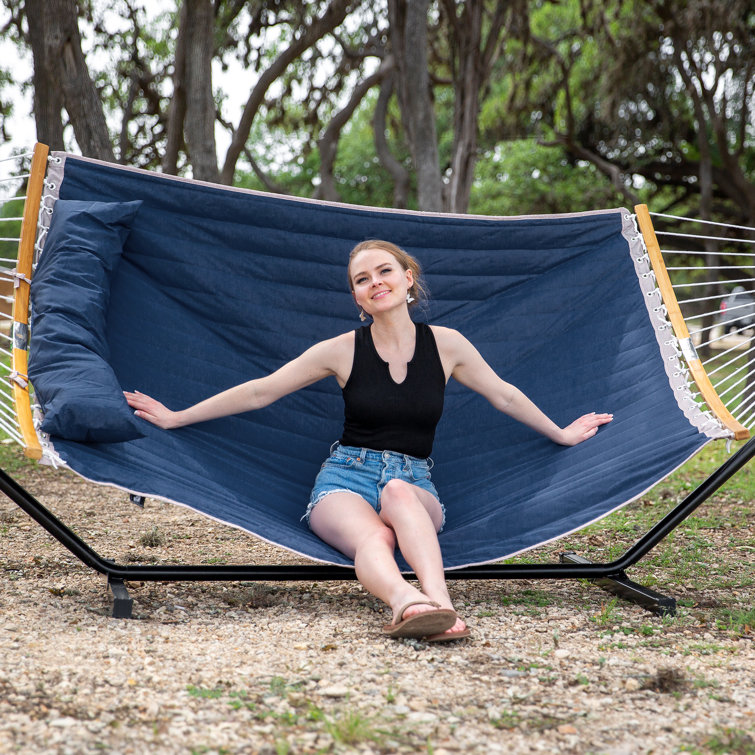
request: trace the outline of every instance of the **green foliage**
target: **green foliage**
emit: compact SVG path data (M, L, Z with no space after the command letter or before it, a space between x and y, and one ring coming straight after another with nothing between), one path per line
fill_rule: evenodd
M17 239L20 237L21 225L21 221L12 218L21 218L23 211L24 203L22 198L4 201L0 206L0 239ZM7 259L16 259L18 251L18 242L14 240L0 240L0 258ZM6 262L0 262L0 266L8 267L13 265Z
M542 146L531 140L504 141L477 162L476 178L471 193L469 210L473 213L487 215L514 215L540 213L572 212L621 206L624 202L607 180L588 162L576 162L561 150Z

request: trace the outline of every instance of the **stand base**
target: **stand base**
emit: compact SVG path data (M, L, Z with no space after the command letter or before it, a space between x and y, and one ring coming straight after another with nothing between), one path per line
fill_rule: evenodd
M623 570L613 576L589 579L590 582L623 599L637 604L659 616L674 616L676 612L676 598L665 596L635 582L628 578ZM572 552L565 552L559 555L561 563L582 564L591 564L591 561Z
M112 613L113 618L132 618L133 600L130 596L123 580L109 576L107 584L113 596Z

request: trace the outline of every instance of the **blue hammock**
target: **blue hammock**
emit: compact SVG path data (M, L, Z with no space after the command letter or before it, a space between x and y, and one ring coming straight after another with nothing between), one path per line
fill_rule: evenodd
M611 411L616 418L587 443L564 449L493 409L485 400L451 380L435 442L433 478L448 512L440 541L447 568L494 562L576 530L636 498L686 460L722 429L686 408L671 381L635 257L642 254L632 216L625 210L501 219L380 210L281 197L162 176L58 154L49 178L57 198L32 289L33 313L30 372L54 453L85 478L186 506L313 559L340 565L351 562L312 534L301 520L315 475L342 427L343 405L336 379L329 378L259 411L167 432L134 418L120 394L121 388L145 391L173 408L182 408L226 388L273 371L318 341L360 326L345 276L348 251L359 241L373 237L393 241L420 259L432 299L416 317L461 330L503 378L519 387L557 423L564 425L587 411Z

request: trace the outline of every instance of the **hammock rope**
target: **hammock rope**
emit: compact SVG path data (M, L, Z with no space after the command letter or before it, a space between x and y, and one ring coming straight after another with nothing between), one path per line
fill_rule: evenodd
M750 345L755 334L755 295L752 277L725 277L729 271L742 273L755 267L753 252L743 251L741 245L755 243L752 238L744 238L742 233L755 235L755 228L662 213L650 212L650 216L668 221L673 227L656 230L656 235L666 239L665 256L681 260L686 256L701 257L703 262L709 258L711 265L670 264L666 267L673 291L683 294L701 288L709 290L705 296L679 297L677 302L685 322L689 325L690 337L695 349L706 350L706 356L701 363L709 377L716 375L718 379L713 387L720 399L724 399L727 408L743 427L752 428L755 417L750 410L755 406L755 375L752 368L755 361L747 358L755 347ZM715 226L732 232L731 236L712 235L682 230L681 224ZM709 249L690 249L682 239L693 239ZM700 308L700 303L721 301L720 309ZM698 402L704 402L704 391L692 392ZM742 297L743 303L729 302L731 296ZM720 249L721 242L726 244L727 250Z

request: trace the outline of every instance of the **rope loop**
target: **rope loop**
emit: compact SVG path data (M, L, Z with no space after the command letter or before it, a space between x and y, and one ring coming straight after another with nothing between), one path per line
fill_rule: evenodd
M23 389L26 389L28 386L28 375L25 375L14 370L12 370L9 375L9 380L17 385Z
M20 284L22 281L30 285L31 281L27 276L14 270L12 273L14 283L13 284L15 289L19 288Z

